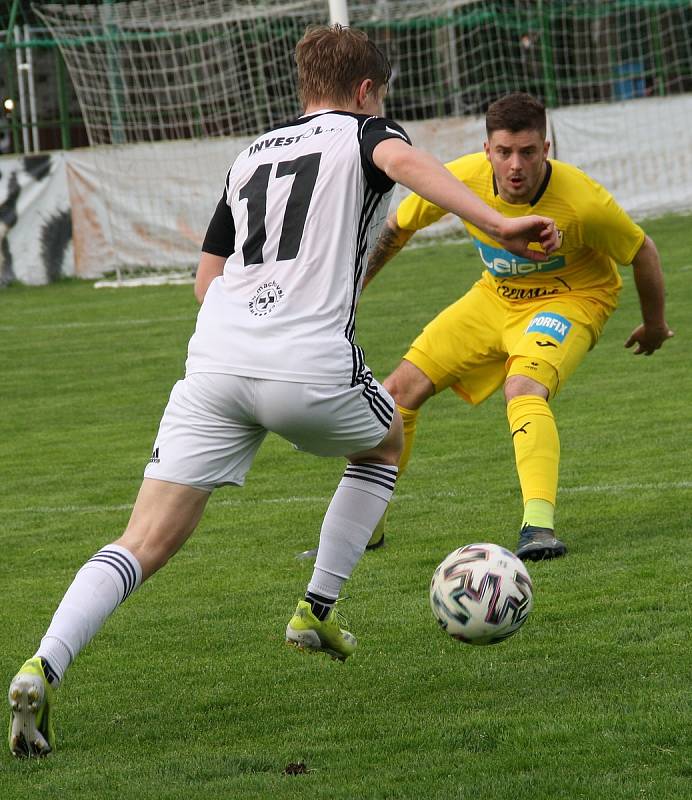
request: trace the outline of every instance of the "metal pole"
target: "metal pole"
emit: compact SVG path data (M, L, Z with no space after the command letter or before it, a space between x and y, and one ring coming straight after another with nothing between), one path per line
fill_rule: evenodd
M118 44L118 28L113 19L113 0L105 0L102 8L104 24L104 29L107 35L107 49L108 81L111 94L111 108L112 114L109 126L112 144L123 144L126 140L124 131L122 107L123 95L123 81L119 63Z
M30 152L29 134L26 104L26 98L24 82L24 75L26 71L26 64L23 63L21 50L19 46L22 42L22 34L21 29L18 25L15 29L15 43L16 47L15 54L19 95L20 117L23 148L24 153Z
M660 19L657 13L657 9L655 8L650 11L654 40L653 44L654 54L654 59L656 74L655 78L656 92L657 96L665 96L666 92L665 70L664 63ZM665 14L665 10L661 10L661 15Z
M557 96L556 81L554 67L554 53L553 53L549 11L545 6L543 0L539 0L538 5L538 10L540 25L541 37L541 54L543 70L543 76L545 99L546 106L551 107L557 106Z
M19 0L14 0L10 11L6 39L6 43L8 47L12 44L12 35L19 7Z
M14 47L14 38L13 33L16 19L19 7L19 0L13 0L12 6L10 12L5 42L7 55L6 65L7 81L7 98L15 102L17 86L19 78L16 72L16 63L14 73L12 67L11 51ZM20 126L18 121L16 103L15 108L10 117L10 122L13 152L18 153L20 149Z
M31 47L25 47L26 51L25 55L27 68L27 80L29 96L29 107L31 123L32 143L32 152L37 153L40 151L40 147L39 130L37 122L37 115L35 85L33 66L33 53ZM29 42L31 38L29 26L25 24L24 29L24 41Z
M461 86L457 46L455 33L454 12L448 0L447 5L447 15L449 19L449 24L447 27L448 35L450 66L450 71L449 75L450 79L453 102L453 110L454 116L461 116L462 109L460 100Z
M331 24L339 24L343 26L349 26L348 4L346 0L329 0L329 6L330 20Z
M55 55L58 89L58 100L60 120L61 140L62 148L66 150L71 148L71 139L69 113L69 103L66 86L66 71L62 55L59 48L55 48Z

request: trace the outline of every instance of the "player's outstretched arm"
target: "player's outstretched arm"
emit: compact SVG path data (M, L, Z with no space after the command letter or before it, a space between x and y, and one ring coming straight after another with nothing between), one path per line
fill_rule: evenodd
M651 356L666 340L674 335L665 321L665 285L658 252L653 240L646 236L644 242L632 262L633 272L641 308L643 323L636 328L625 342L625 348L636 344L635 355L643 354Z
M414 231L402 229L398 224L396 212L389 215L369 256L364 283L365 287L385 264L390 260L400 251L413 235Z
M202 251L195 278L194 292L196 298L201 305L207 290L212 281L217 277L223 274L226 258Z
M507 218L488 206L461 182L456 179L435 157L400 140L392 138L381 142L373 149L373 159L376 165L393 180L405 186L436 205L446 209L478 227L513 253L539 261L545 261L548 254L559 247L557 232L552 219L535 215L515 218ZM539 242L544 252L530 248L529 244Z

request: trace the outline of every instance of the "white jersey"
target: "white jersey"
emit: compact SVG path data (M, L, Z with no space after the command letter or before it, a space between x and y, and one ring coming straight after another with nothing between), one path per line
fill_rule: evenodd
M224 194L208 232L202 250L227 257L223 275L212 282L206 294L188 350L187 373L215 372L296 382L353 385L368 380L362 351L355 343L355 316L369 252L385 220L394 183L372 163L372 149L384 139L395 137L410 141L402 129L390 120L327 110L299 119L261 135L235 160L228 174Z

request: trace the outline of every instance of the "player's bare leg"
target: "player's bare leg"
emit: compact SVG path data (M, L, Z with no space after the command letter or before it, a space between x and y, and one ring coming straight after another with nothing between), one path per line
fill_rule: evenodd
M128 549L138 560L142 569L143 581L161 568L179 550L195 529L202 515L210 494L206 491L170 482L144 478L128 524L122 536L114 543Z
M73 660L95 635L118 606L147 578L166 563L194 531L203 511L210 493L185 486L156 480L144 479L127 528L119 539L98 551L78 572L63 598L35 655L24 664L11 683L8 695L11 709L9 744L12 754L21 757L45 755L55 748L52 718L53 694Z

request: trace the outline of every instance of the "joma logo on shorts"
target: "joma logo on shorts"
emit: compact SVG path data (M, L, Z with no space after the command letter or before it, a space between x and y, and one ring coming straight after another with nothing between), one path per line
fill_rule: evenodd
M532 273L550 271L561 268L566 264L563 256L557 256L544 262L537 262L515 256L503 249L494 247L474 239L474 243L485 266L491 274L501 277L514 276L520 276Z

